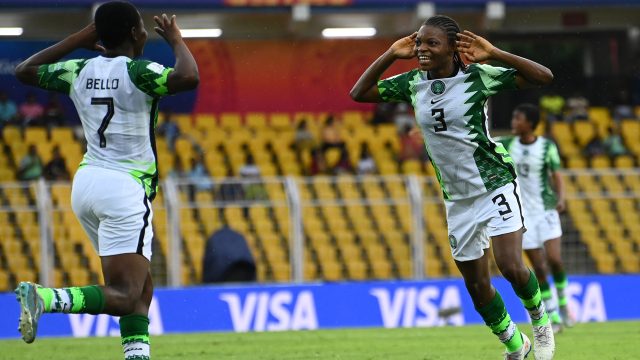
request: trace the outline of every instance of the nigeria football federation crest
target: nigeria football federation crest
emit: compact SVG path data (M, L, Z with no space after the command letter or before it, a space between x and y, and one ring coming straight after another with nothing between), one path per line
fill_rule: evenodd
M444 93L445 89L445 84L443 81L439 80L436 80L431 83L431 91L436 95L440 95Z
M456 249L457 247L457 240L455 236L451 234L449 236L449 242L452 249Z

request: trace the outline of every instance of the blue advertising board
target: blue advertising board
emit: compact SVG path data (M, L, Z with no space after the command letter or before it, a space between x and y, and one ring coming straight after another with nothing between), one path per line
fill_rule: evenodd
M207 286L177 289L157 289L150 311L150 333L155 334L222 331L229 332L269 331L380 327L392 328L403 327L425 327L451 325L480 324L482 320L475 310L461 279L444 280L331 283L294 285L218 286ZM582 322L640 319L640 305L637 300L640 290L640 275L616 275L612 276L573 276L566 291L569 297L569 306L577 321ZM106 315L86 315L44 314L39 327L39 337L70 336L78 337L119 335L118 318ZM0 338L18 338L17 323L19 307L12 293L0 294ZM495 278L494 284L503 297L513 319L517 322L528 322L527 314L508 283L503 278ZM452 314L447 317L440 316L447 312Z

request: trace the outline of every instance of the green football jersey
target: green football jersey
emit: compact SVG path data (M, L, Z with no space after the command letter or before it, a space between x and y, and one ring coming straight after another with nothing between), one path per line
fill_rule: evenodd
M513 163L505 148L490 137L487 126L487 99L497 92L516 88L515 76L517 70L471 63L465 71L461 70L453 77L438 79L429 79L426 72L415 69L378 82L378 89L383 101L411 103L414 108L417 123L421 130L429 156L434 167L445 198L449 200L469 198L498 188L514 180L516 175Z
M551 185L550 177L551 173L559 170L561 166L559 153L556 145L549 139L542 137L537 137L536 141L530 144L522 144L517 137L510 136L499 139L504 145L515 163L523 200L523 205L526 212L533 215L543 213L544 210L555 209L557 202L557 197Z
M80 166L91 165L127 172L143 185L149 198L154 199L157 188L158 178L154 130L157 120L158 100L169 92L166 86L168 74L173 70L156 63L144 60L133 60L124 56L112 58L99 56L95 58L71 60L40 66L38 70L39 86L45 89L68 94L74 103L81 120L87 145L87 150Z

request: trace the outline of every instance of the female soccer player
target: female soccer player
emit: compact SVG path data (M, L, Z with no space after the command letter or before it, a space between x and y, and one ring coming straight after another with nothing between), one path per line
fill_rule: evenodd
M158 101L164 95L195 89L199 81L197 64L183 41L175 17L155 17L156 31L171 46L176 58L174 69L148 61L135 59L142 54L147 35L142 18L136 8L129 3L117 1L103 4L96 11L93 23L58 43L35 54L16 67L16 75L23 83L67 94L72 98L81 119L87 144L87 151L73 180L72 208L101 258L105 285L64 288L44 288L36 284L21 282L16 290L21 309L19 329L25 342L30 343L35 340L39 317L44 312L104 314L120 316L120 326L125 359L149 359L148 313L153 291L150 269L152 230L152 201L156 192L158 177L154 133ZM80 48L99 50L103 54L94 58L60 61L63 57Z
M534 347L536 359L552 359L555 348L553 333L541 297L537 278L522 262L522 235L524 226L517 180L513 163L504 147L494 142L488 134L486 104L488 97L500 91L549 84L554 77L547 67L498 49L485 39L469 31L461 32L457 23L449 17L439 15L427 19L417 32L394 43L389 49L370 65L355 84L350 94L354 100L362 102L405 102L413 105L427 150L443 192L447 214L449 240L454 258L477 310L494 333L506 347L505 359L523 359L531 349L530 341L511 320L500 295L491 285L489 267L489 236L494 244L493 253L501 273L509 281L527 309L532 320L534 333ZM396 60L418 58L418 68L384 80L379 80L384 71ZM504 68L478 64L489 60L500 61L511 68ZM473 64L467 66L461 59L461 53Z
M560 171L560 159L557 147L551 140L536 136L534 132L539 122L539 108L532 104L520 104L513 111L511 123L512 132L515 136L505 137L499 140L505 147L516 164L518 178L522 188L524 210L529 227L523 238L523 248L533 267L540 284L542 297L553 324L554 332L560 332L563 323L568 327L573 326L567 306L567 298L564 291L568 283L561 256L561 248L560 239L562 234L559 213L565 210L564 183ZM553 275L560 311L558 315L558 305L554 300L547 278L548 272L547 261Z

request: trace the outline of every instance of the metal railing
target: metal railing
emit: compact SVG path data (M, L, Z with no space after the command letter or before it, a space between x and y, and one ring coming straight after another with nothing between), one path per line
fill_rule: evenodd
M431 275L424 269L435 268L443 275L458 274L452 271L441 200L438 186L433 177L399 176L370 176L235 178L197 180L168 178L161 182L160 195L153 205L155 214L154 225L159 244L160 267L156 268L158 283L174 286L198 282L199 262L207 236L224 222L237 227L250 238L250 245L262 249L257 257L258 265L266 268L261 279L299 282L330 277L323 268L321 247L315 239L321 236L313 232L327 233L330 239L325 241L337 251L336 255L338 278L376 278L375 259L386 259L393 268L385 276L421 279ZM29 252L37 270L38 281L46 285L52 284L63 275L56 274L60 268L67 266L88 266L92 271L90 277L101 275L84 234L77 232L69 204L70 184L62 182L50 183L40 180L33 183L0 183L0 217L4 220L0 251L0 272L13 272L24 260L14 262L12 251ZM638 216L640 169L628 170L599 170L565 171L568 201L580 201L632 199ZM579 218L566 214L562 216L565 235L564 249L570 272L598 272L600 266L584 241ZM267 252L273 242L282 248L286 258L279 265ZM77 248L78 244L85 246L76 259L62 256L63 246ZM626 241L637 244L636 233L625 230ZM269 214L266 222L259 216L254 214ZM401 258L406 246L409 258ZM188 252L191 261L184 261ZM639 244L631 247L637 252Z

